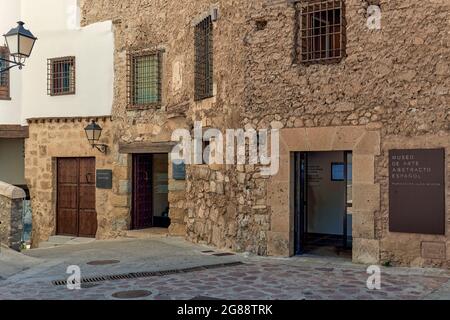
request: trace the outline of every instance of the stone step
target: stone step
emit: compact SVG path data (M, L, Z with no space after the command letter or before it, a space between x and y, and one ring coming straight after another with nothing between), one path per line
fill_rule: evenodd
M168 237L169 233L168 229L164 228L148 228L150 229L136 230L130 230L126 232L126 236L127 238L140 239L148 239L153 238Z

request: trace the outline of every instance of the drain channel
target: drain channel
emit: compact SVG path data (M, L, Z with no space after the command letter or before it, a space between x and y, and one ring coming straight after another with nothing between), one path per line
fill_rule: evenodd
M95 283L109 281L113 281L131 279L143 278L163 276L171 275L175 274L188 273L206 270L238 266L243 265L243 262L230 262L232 263L227 263L211 265L196 267L189 268L160 271L140 272L123 274L111 275L105 275L81 278L81 284ZM67 285L67 280L56 280L51 283L56 286L63 286Z

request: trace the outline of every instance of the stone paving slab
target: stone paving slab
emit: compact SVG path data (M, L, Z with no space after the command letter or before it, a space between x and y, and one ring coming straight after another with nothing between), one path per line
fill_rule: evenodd
M266 262L252 262L239 266L158 277L103 282L85 289L71 291L63 286L55 286L48 281L40 281L32 283L13 283L0 287L0 299L49 299L53 300L68 299L74 300L85 299L113 299L112 294L120 291L133 290L151 290L152 295L144 299L183 300L189 300L199 296L221 299L254 300L311 300L334 299L344 300L351 299L376 300L396 299L409 300L426 299L428 295L443 287L449 280L449 276L428 276L396 275L386 274L382 276L382 289L373 291L367 289L366 284L367 275L364 271L345 268L332 268L314 267L308 264L288 265L272 261Z
M41 263L41 260L37 258L29 257L23 255L15 251L1 245L0 250L0 281L4 280L12 276L30 268L37 265Z
M49 299L53 300L68 299L116 299L111 296L119 291L136 290L149 290L152 294L144 299L167 300L176 299L189 300L197 297L244 300L264 300L285 299L289 300L354 299L374 300L389 299L415 300L420 299L450 299L450 270L432 269L382 268L382 290L371 291L366 288L367 277L366 266L352 264L349 260L305 256L297 258L271 258L240 255L218 257L212 255L219 251L213 248L192 244L177 238L159 239L109 241L48 249L29 250L26 255L41 262L0 282L0 299ZM87 285L81 290L70 291L64 286L54 286L51 281L67 279L66 269L70 265L80 265L82 276L119 274L142 271L157 271L231 262L242 261L243 265L178 274L145 278L100 282ZM111 260L120 260L117 264L94 266L86 264L92 260Z
M19 282L24 281L35 281L48 279L53 280L58 280L66 276L67 267L73 265L79 266L84 276L109 275L133 272L146 272L193 267L239 261L239 256L216 257L211 254L203 254L202 251L210 248L189 243L180 238L161 238L157 239L127 239L103 241L77 245L62 246L46 249L37 249L24 252L26 256L40 259L45 262L38 268L17 275L8 280ZM92 266L87 263L98 260L117 260L121 263L101 266Z

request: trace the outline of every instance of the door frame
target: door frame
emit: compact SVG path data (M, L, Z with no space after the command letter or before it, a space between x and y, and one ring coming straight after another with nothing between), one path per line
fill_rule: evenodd
M132 202L131 203L131 230L140 230L148 228L152 228L154 224L153 221L153 193L154 191L152 185L153 178L152 175L152 171L150 174L150 179L148 179L149 183L150 192L152 199L151 203L152 203L150 210L152 215L152 222L151 226L146 227L138 226L137 225L136 199L136 184L138 172L137 171L137 162L139 157L150 156L150 170L153 170L153 153L139 153L137 154L132 154L132 169L131 198Z
M301 255L305 254L305 246L307 245L308 225L308 164L308 155L312 153L326 153L329 151L314 151L310 152L293 152L294 185L293 191L294 205L294 255ZM332 152L342 152L344 157L343 161L344 165L344 179L345 189L343 197L344 207L342 218L343 227L342 240L343 250L348 249L348 175L348 155L353 153L350 151L337 151L333 150Z
M305 253L305 247L308 221L307 208L308 203L307 200L307 187L308 181L307 177L308 159L308 152L294 152L294 174L295 178L294 187L294 249L295 255L301 255Z

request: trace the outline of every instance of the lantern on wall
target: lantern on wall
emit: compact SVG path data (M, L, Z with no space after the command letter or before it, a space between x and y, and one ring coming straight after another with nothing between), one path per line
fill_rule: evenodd
M37 39L30 31L24 28L25 22L19 21L17 26L4 35L9 54L12 58L12 60L1 58L2 60L7 62L11 64L11 65L4 69L0 71L0 72L4 72L16 66L18 66L20 70L24 65L25 60L30 57L35 43Z
M93 148L97 148L100 152L105 153L107 152L107 145L101 144L97 144L101 137L102 131L103 130L101 126L96 123L95 120L91 120L93 121L84 129L88 140L91 145Z

